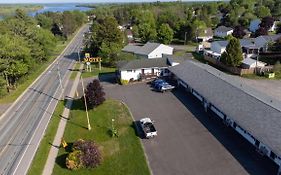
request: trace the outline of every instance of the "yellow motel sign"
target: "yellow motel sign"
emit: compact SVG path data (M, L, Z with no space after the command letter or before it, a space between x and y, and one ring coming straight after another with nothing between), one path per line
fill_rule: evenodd
M86 58L85 56L84 61L85 62L92 62L90 63L94 62L92 63L100 62L103 60L99 57L90 58Z

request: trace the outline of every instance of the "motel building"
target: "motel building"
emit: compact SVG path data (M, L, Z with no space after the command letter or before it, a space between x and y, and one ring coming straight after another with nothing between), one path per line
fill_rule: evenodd
M175 66L168 68L171 73L171 78L177 81L178 86L186 90L186 92L194 95L202 104L206 112L214 114L226 125L230 127L240 134L245 139L255 147L257 152L262 155L267 157L276 163L279 167L277 175L281 175L281 102L253 89L242 82L206 64L192 61L189 60Z

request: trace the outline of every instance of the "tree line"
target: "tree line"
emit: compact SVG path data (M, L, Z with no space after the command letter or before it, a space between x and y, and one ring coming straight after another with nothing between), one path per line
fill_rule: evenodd
M64 41L79 27L86 21L86 15L80 12L49 13L39 14L34 17L29 16L22 10L17 9L14 16L6 18L0 22L0 92L0 96L4 95L12 89L16 88L18 83L25 80L28 76L31 73L41 65L50 59L59 41Z
M96 6L95 10L88 13L95 17L92 29L91 43L88 49L93 55L102 56L106 63L113 65L116 61L122 59L119 57L121 48L126 44L123 34L117 27L118 25L131 26L135 38L139 38L142 43L149 41L154 41L169 44L178 41L182 43L182 41L193 42L197 36L201 34L208 28L215 28L221 25L234 28L233 36L237 38L243 38L245 34L245 29L249 27L250 21L257 18L261 19L261 27L254 33L253 38L262 35L266 35L268 30L272 25L275 19L281 18L281 0L231 0L228 2L200 2L196 3L176 2L162 2L146 3L128 4L106 5ZM277 29L277 33L281 33L281 26Z

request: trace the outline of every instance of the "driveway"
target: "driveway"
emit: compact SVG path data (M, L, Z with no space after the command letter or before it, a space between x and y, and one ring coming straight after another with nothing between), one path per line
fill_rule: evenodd
M124 101L128 105L132 112L135 120L145 117L149 117L156 121L155 125L158 131L158 136L153 139L141 139L144 146L152 172L156 175L190 175L241 175L248 174L261 175L276 174L277 166L270 161L259 156L247 142L237 134L225 126L214 117L205 113L200 103L190 95L180 90L176 90L175 92L159 93L152 91L148 85L144 83L139 84L124 86L104 84L104 87L107 97Z

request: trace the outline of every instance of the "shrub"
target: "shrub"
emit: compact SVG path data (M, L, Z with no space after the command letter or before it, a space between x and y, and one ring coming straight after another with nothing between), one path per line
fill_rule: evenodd
M103 90L103 88L100 83L99 80L95 79L95 80L87 85L87 87L85 91L86 100L87 104L87 107L90 109L92 109L97 106L101 104L105 101L105 97L104 99L105 94ZM84 100L83 96L82 99L83 100Z
M127 85L129 82L129 80L125 80L121 79L121 81L120 79L121 85Z
M102 159L101 156L100 152L97 145L92 141L87 141L80 139L74 143L72 148L74 153L75 152L78 151L82 153L78 156L81 163L82 163L83 167L90 168L94 168L98 166L101 162Z
M81 159L82 152L78 150L76 150L70 153L69 154L66 159L66 167L71 170L75 170L79 169L83 167L83 165L80 159Z

